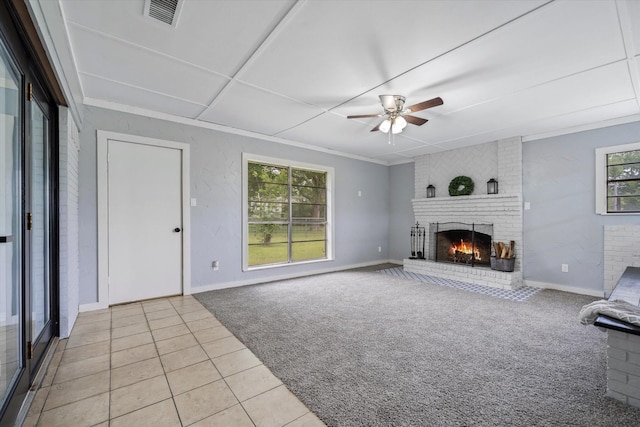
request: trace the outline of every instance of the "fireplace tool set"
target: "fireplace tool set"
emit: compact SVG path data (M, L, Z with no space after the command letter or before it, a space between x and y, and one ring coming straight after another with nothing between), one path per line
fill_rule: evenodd
M421 227L417 221L416 225L411 228L411 255L410 259L425 259L425 227Z

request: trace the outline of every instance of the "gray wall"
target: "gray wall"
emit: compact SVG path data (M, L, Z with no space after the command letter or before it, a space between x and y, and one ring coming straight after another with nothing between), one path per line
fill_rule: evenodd
M391 166L389 169L390 185L391 190L389 200L390 205L389 232L389 259L397 261L401 261L410 255L410 228L414 223L414 218L413 209L411 201L414 196L414 170L415 164L413 162L404 164Z
M97 210L96 181L96 130L102 130L189 143L191 148L191 197L197 199L197 206L191 209L191 242L192 288L195 293L201 287L264 281L282 276L370 264L388 259L389 223L390 212L389 199L390 190L389 167L381 165L241 136L88 106L84 111L84 121L81 133L80 180L80 303L97 302ZM241 172L241 156L243 152L335 167L335 261L282 267L242 273ZM220 262L220 271L213 271L211 263L214 259Z
M531 203L531 210L524 210L524 262L523 271L525 280L579 288L596 293L603 291L603 225L620 224L640 224L640 215L595 215L595 148L611 146L640 141L640 122L616 126L523 143L523 201ZM561 273L561 264L569 264L569 273Z
M414 222L411 204L414 188L414 163L408 163L389 167L261 140L97 108L86 108L84 126L81 132L80 173L80 303L91 303L97 301L96 129L184 142L191 144L191 196L197 198L199 205L191 210L192 238L192 284L193 288L263 281L283 276L343 268L389 260L401 260L407 256L408 229ZM523 199L531 204L531 209L524 211L524 258L523 272L525 280L581 289L595 294L603 289L603 226L607 224L640 224L640 215L602 216L595 214L594 148L640 141L640 123L622 125L523 143ZM241 152L313 163L334 167L336 176L335 209L336 244L335 261L246 272L241 269ZM213 271L210 265L213 258L220 261L220 271ZM561 264L569 264L569 273L561 273Z

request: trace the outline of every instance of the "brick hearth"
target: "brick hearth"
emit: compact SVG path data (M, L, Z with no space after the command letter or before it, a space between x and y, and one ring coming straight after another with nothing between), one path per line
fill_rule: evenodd
M473 267L458 264L437 262L426 260L404 259L404 270L419 274L438 277L497 288L511 290L515 290L522 286L522 275L520 271L508 272L503 272L492 270L486 267Z

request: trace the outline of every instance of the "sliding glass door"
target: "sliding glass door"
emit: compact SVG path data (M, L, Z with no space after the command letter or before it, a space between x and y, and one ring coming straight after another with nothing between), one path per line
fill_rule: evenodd
M9 24L4 2L0 4L0 98L0 425L13 424L27 393L40 367L47 349L57 331L56 271L56 206L55 202L56 162L55 137L56 107L40 82L40 74L28 50Z
M29 102L30 106L29 110L30 114L26 145L28 149L26 163L28 173L26 193L27 193L26 237L28 274L27 289L29 294L30 312L27 320L30 324L28 332L28 356L32 359L38 360L41 356L52 335L51 312L51 275L50 208L49 167L50 163L49 146L49 129L48 106L40 101L36 95L36 91L30 88Z
M22 280L21 274L22 244L21 219L22 215L21 198L21 150L20 137L21 133L20 94L21 80L16 67L4 46L0 42L0 395L4 403L16 382L23 366L21 354L22 328L21 322Z

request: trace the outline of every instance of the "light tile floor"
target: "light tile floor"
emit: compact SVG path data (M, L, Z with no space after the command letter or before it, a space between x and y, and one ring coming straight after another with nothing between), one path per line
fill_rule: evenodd
M325 425L303 404L237 339L207 310L192 296L180 296L128 304L80 314L69 338L60 341L43 381L34 398L23 426L231 426L268 426L313 427Z

